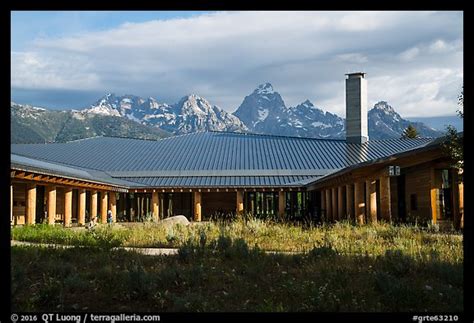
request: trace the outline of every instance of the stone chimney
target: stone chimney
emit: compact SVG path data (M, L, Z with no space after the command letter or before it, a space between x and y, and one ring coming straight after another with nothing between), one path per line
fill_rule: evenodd
M367 81L365 77L366 73L359 72L355 73L345 74L349 77L346 80L346 141L352 143L363 143L368 141L368 128L367 99Z

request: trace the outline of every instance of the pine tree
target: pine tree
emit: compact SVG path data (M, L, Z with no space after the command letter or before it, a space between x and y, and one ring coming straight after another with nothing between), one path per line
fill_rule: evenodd
M449 125L446 129L446 140L443 145L443 149L445 153L452 161L452 166L458 170L459 177L459 181L463 181L464 160L463 151L463 135L459 134L454 126ZM458 104L461 108L457 111L460 118L463 118L463 90L458 98Z
M402 138L418 138L419 136L418 132L415 127L411 124L403 131L401 139Z

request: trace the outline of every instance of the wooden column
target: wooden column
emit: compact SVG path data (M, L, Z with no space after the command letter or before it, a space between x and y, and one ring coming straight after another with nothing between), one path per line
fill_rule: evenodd
M55 224L56 212L56 205L57 201L56 194L56 187L54 186L49 185L46 189L47 193L47 200L48 198L47 208L48 224Z
M321 218L323 222L325 219L326 206L325 191L323 190L320 191L321 199Z
M337 190L338 198L338 220L342 220L346 218L346 209L344 201L344 194L345 196L344 187L342 186L338 186Z
M366 203L368 204L368 220L372 223L376 223L377 221L377 203L376 186L376 182L373 180L367 180L366 183L366 189L367 193L366 197L367 199Z
M152 196L152 204L153 220L157 222L158 220L159 222L159 193L155 191L153 191Z
M366 206L364 198L364 182L360 181L354 183L354 201L356 222L361 225L364 224L365 216L365 208Z
M331 194L331 190L329 189L325 189L326 210L326 220L329 221L333 220L332 217L332 209Z
M331 216L333 220L337 220L338 210L337 205L338 207L337 200L337 188L332 188L331 191L332 212L332 214Z
M27 193L26 214L26 224L35 224L36 212L36 184L27 184Z
M72 197L73 193L71 187L67 187L63 190L65 191L64 200L64 226L67 227L71 226L72 212Z
M201 192L194 192L194 221L200 222L201 220Z
M238 215L242 215L244 212L244 192L239 190L239 191L236 192L236 210Z
M346 209L347 219L352 221L355 220L354 209L354 196L353 187L351 184L347 184L349 185L346 185Z
M108 195L106 191L101 191L101 210L100 208L101 214L101 223L107 223L107 219L108 203Z
M133 198L130 198L130 221L133 222L135 221L136 213L136 194L133 194Z
M437 210L438 212L437 203L437 196L438 190L435 185L435 171L433 167L431 170L431 181L430 198L431 210L432 224L436 224L437 222Z
M112 214L112 222L115 223L116 221L116 212L117 208L116 204L116 193L114 192L110 192L108 193L109 197L109 209L111 210Z
M85 221L86 205L86 190L84 189L79 189L79 199L78 218L78 224L81 225L85 225Z
M286 195L284 191L279 191L279 198L278 196L279 203L278 201L279 205L278 214L280 219L284 219L285 218L286 202Z
M385 221L391 223L392 219L391 210L391 202L390 181L390 177L388 176L384 176L379 179L380 183L380 210L381 218Z
M98 192L95 190L94 189L91 193L91 220L95 218L96 218L96 222L98 223L97 213L98 203Z
M431 204L431 208L432 224L436 224L437 222L437 189L435 188L431 188L430 193Z

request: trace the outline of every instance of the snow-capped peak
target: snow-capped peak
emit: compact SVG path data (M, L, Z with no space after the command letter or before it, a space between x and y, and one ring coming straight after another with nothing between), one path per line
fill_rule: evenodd
M83 110L83 113L88 114L98 114L108 116L121 116L120 112L117 109L117 102L115 95L112 93L108 93L100 99L95 103L91 105L88 109Z
M199 114L206 114L210 111L212 107L210 103L205 99L195 94L190 94L182 98L178 104L181 108L184 111L182 112L186 111Z
M386 113L395 113L394 109L385 101L379 101L374 105L374 109L380 110Z
M254 93L259 94L273 94L274 92L274 90L271 84L267 82L268 83L261 84L255 89Z

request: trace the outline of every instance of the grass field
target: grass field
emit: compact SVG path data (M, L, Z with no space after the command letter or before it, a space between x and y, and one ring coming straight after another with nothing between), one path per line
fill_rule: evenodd
M51 249L35 247L12 247L12 302L14 311L76 310L99 311L378 311L454 312L463 310L463 268L462 235L454 233L444 234L409 226L374 225L357 227L346 223L310 228L252 220L248 222L212 223L165 229L150 225L128 228L100 228L91 234L85 231L43 226L13 228L11 237L17 240L60 243L87 246L68 249ZM109 248L119 246L172 246L180 248L177 256L148 256ZM297 255L267 254L263 250L290 251L302 251Z

